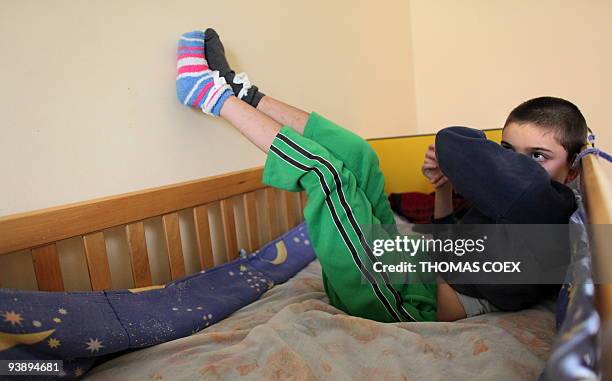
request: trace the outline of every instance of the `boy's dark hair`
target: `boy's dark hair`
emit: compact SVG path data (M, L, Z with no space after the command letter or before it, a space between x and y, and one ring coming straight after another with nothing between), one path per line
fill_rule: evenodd
M515 108L509 115L504 125L504 128L511 123L523 124L526 123L531 123L544 128L549 128L553 130L560 144L564 147L568 154L568 161L571 162L576 154L578 154L585 143L588 130L585 118L576 105L564 99L553 97L540 97L526 101Z

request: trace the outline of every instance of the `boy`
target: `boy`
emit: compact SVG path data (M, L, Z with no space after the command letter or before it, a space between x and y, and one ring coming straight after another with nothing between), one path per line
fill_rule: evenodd
M574 159L584 145L588 130L585 119L578 108L570 102L559 98L541 97L524 102L512 111L504 124L501 146L485 139L483 133L476 130L459 127L445 129L438 133L435 146L430 146L423 165L423 172L436 189L434 223L456 223L452 210L452 186L475 206L462 218L462 223L479 224L501 223L510 224L567 224L576 207L573 191L565 185L577 177L578 172L571 167ZM447 297L444 320L453 320L495 310L516 310L528 307L547 298L556 296L560 287L556 285L512 285L512 292L507 292L508 285L452 284L452 291L448 285L440 284L439 293Z
M324 284L331 304L350 314L385 322L451 320L466 316L455 291L448 286L425 282L399 285L392 285L386 274L373 272L372 265L377 260L365 239L363 229L364 225L393 224L394 220L384 189L384 181L375 153L363 139L314 113L309 114L265 95L249 82L244 74L235 75L228 65L220 39L213 29L184 33L179 42L178 57L177 96L183 104L202 109L205 113L223 117L267 155L263 176L263 183L289 191L306 191L308 201L304 213L315 252L322 266ZM466 169L456 167L463 161L449 158L457 148L465 149L466 139L474 144L476 149L488 155L509 156L544 183L542 174L533 168L535 163L525 156L495 148L477 131L464 128L452 128L438 133L436 148L439 161L429 152L429 170L434 173L431 179L440 191L440 200L436 204L437 216L450 213L444 199L449 195L449 181L461 192L474 190L456 175ZM482 189L469 193L475 206L472 216L489 215L496 222L504 221L492 203L509 201L505 192L488 199ZM549 203L559 212L556 221L566 220L576 206L570 189L559 187L561 201ZM536 201L553 197L553 192L537 188L542 194ZM505 143L519 150L524 149L514 138ZM483 159L470 156L470 152L463 152L462 160ZM479 178L479 173L473 173L464 180ZM502 170L491 164L489 171ZM519 136L522 130L516 129L512 136ZM478 297L492 297L471 292ZM507 175L522 174L516 171Z

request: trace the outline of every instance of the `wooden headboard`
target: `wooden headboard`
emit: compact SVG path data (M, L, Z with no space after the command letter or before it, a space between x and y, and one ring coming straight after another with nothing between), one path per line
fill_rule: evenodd
M277 190L261 184L262 168L255 168L213 177L34 211L12 215L0 218L0 256L25 249L30 251L38 289L46 291L64 291L64 279L61 269L57 246L58 241L73 237L80 237L85 254L91 290L113 289L112 281L104 234L104 230L114 227L123 227L127 241L134 287L145 287L153 285L143 221L152 217L161 216L166 250L172 280L186 275L179 223L178 211L191 208L201 270L238 258L236 208L242 208L247 241L245 249L251 252L301 221L305 196ZM225 251L225 255L221 261L214 261L208 209L219 204Z

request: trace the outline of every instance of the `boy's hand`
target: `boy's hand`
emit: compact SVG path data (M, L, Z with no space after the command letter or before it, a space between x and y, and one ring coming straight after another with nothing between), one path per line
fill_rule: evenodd
M433 144L428 147L422 168L422 173L436 189L441 187L448 183L448 178L443 174L439 168L435 153L435 147Z

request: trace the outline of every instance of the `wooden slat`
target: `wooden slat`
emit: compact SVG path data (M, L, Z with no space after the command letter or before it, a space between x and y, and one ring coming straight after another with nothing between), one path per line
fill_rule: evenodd
M280 233L280 228L278 222L278 209L276 199L276 193L274 188L269 187L264 190L268 209L267 212L269 225L267 230L268 234L267 239L269 241L277 237Z
M168 254L172 280L185 276L185 266L180 234L179 220L178 213L176 212L162 216L162 222L163 224L165 241Z
M294 193L283 191L282 194L282 198L284 206L284 212L283 217L285 226L288 230L296 226L299 220L297 212L297 201Z
M260 245L259 236L259 229L257 216L256 197L255 192L251 192L243 194L243 200L246 224L247 236L249 248L249 251L252 252L258 249Z
M233 207L233 203L232 199L226 199L220 201L221 213L225 244L226 248L226 256L228 261L232 261L238 257L237 237L234 213Z
M581 181L585 198L585 202L588 214L588 219L591 224L612 224L612 194L610 191L611 183L601 167L601 163L598 158L592 155L588 155L581 160L582 168Z
M126 225L126 231L128 244L132 267L132 271L134 282L134 287L143 287L152 285L152 280L145 237L144 224L141 222L137 222Z
M307 199L305 190L304 192L300 192L300 197L301 205L302 209L305 208Z
M55 243L41 247L33 248L31 252L32 259L39 290L44 291L64 291L64 286L61 271L59 259Z
M96 291L112 289L112 284L111 275L103 232L97 232L83 236L83 242L91 286L92 290Z
M302 222L304 219L304 210L306 206L307 197L306 196L306 192L304 191L302 192L300 192L300 204L301 216Z
M29 212L0 217L0 255L45 244L72 237L78 236L112 227L119 226L176 211L216 201L264 188L261 182L262 168L255 168L223 175L129 193Z
M203 205L193 208L193 215L196 233L196 237L201 267L203 269L207 269L214 266L214 258L213 256L209 221L208 214L209 205Z

